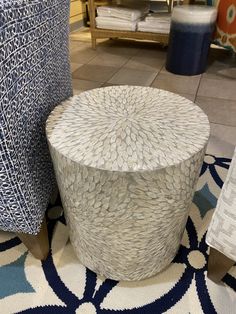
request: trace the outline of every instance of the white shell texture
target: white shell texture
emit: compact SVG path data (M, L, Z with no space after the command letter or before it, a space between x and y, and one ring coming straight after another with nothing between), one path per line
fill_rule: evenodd
M88 91L72 98L71 103L60 117L49 139L51 145L57 149L65 156L78 163L96 168L114 171L127 171L152 170L177 164L189 158L206 144L209 134L209 125L207 117L200 108L185 98L169 92L149 87L127 86L111 86L113 87L100 88Z
M175 94L149 88L123 86L85 92L83 97L77 96L63 105L56 108L47 122L47 132L51 154L70 232L71 241L76 253L83 264L92 270L106 277L118 280L140 280L151 276L160 271L169 264L177 252L187 219L190 205L204 155L209 131L209 127L207 119L200 109L187 100ZM93 138L87 135L86 128L100 128L99 119L91 121L84 113L83 119L76 114L75 108L82 104L81 99L91 102L92 113L97 113L99 117L102 111L106 121L104 131L105 136L108 129L109 113L115 118L115 112L120 112L120 105L122 99L130 100L131 108L135 108L137 116L135 124L130 124L127 133L130 138L130 142L126 140L127 136L121 135L122 130L117 123L113 123L114 128L120 134L115 136L115 142L120 138L126 144L115 147L123 147L122 151L111 150L111 146L104 144L109 137L96 137L96 132L92 131L93 136L101 143L102 150L97 152L99 157L94 159L92 154L87 164L85 159L76 158L76 154L72 156L70 152L80 143L74 134L72 142L69 135L76 133L82 140L82 131L76 131L82 126L84 133L85 140L89 141ZM116 94L122 90L126 91L126 97L120 98L118 109L115 111L115 99L110 109L104 98L104 105L107 109L97 111L93 105L98 100L94 95L112 93ZM167 108L156 105L156 111L161 107L160 114L155 114L155 119L151 119L155 112L154 108L149 106L151 100L161 94ZM129 147L131 147L132 155L140 153L144 161L138 155L130 171L126 171L124 164L129 155ZM142 112L147 112L143 103L145 96L152 114L147 114L147 120ZM178 141L181 147L188 147L187 155L178 153ZM182 121L183 129L177 130L178 123L174 123L174 110L177 121ZM154 150L155 144L160 163L154 163ZM104 151L103 145L107 155L104 159L103 166L98 162ZM109 163L109 156L115 160L117 164L114 171L113 163ZM134 101L132 97L128 97L130 89L132 95L138 94ZM170 139L169 148L164 149L168 137ZM66 128L62 127L62 118L66 121ZM137 143L141 137L143 141L138 147ZM152 135L148 136L150 132L149 124L153 131ZM91 167L92 160L96 160L95 164ZM186 116L183 120L179 112ZM193 144L188 146L187 139ZM126 112L135 112L129 108ZM158 150L158 143L163 150ZM174 158L173 150L178 157ZM138 134L135 138L130 134ZM125 107L129 107L128 100ZM173 127L171 131L171 118ZM135 101L140 104L135 106ZM177 104L182 101L182 105ZM64 131L64 136L60 137ZM144 146L145 150L140 149Z

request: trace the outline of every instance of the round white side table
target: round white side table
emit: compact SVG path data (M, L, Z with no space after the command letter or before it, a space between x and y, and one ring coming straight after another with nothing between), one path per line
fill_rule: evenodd
M209 123L207 117L199 107L181 96L155 88L132 86L114 86L87 91L74 97L58 106L52 113L47 122L47 135L55 171L69 229L71 241L77 255L83 264L97 273L116 280L139 280L153 275L165 268L172 260L177 252L185 226L209 135Z

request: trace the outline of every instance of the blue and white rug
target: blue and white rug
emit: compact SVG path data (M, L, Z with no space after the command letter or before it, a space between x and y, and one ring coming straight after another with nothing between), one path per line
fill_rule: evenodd
M205 242L205 234L214 209L230 163L230 159L206 155L198 184L198 188L194 198L186 228L178 254L170 266L164 271L149 279L138 282L118 282L106 279L99 276L82 266L74 253L68 238L68 231L63 216L55 219L49 219L49 230L51 241L51 251L47 260L42 263L32 257L18 239L12 233L0 232L0 314L27 313L58 314L62 313L91 314L107 313L116 314L155 314L162 313L187 314L236 313L236 267L231 268L230 273L226 275L221 285L216 285L206 277L206 271L208 255L208 248Z

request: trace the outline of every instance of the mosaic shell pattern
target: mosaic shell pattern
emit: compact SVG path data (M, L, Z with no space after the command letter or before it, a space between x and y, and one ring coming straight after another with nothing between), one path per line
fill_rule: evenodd
M160 271L170 263L177 252L187 219L189 210L205 151L209 130L208 120L199 108L180 96L155 89L123 86L93 90L73 98L55 109L47 121L47 134L55 171L70 232L71 241L77 255L82 263L92 270L109 278L120 280L139 280L151 276ZM116 171L108 171L115 168L108 158L113 152L111 144L106 144L111 137L107 134L109 118L117 132L124 129L116 121L123 120L127 128L127 118L123 112L137 114L127 129L131 141L129 146L126 138L119 133L115 140L122 139L118 147L122 147L122 162L118 164L119 153L117 152ZM101 162L95 154L93 167L89 166L93 163L93 154L87 163L84 156L82 159L77 147L91 147L82 144L76 134L82 139L82 132L87 141L94 140L89 134L90 127L94 137L102 143L101 152L106 151L108 155ZM124 149L134 145L138 148L133 150L137 156L131 167L128 163L129 154L125 155ZM97 124L99 131L104 124L103 132L107 137L101 139L94 130ZM152 144L147 153L137 145L142 137L145 150ZM168 148L164 151L164 144L168 137L173 149ZM108 100L103 98L104 109L102 109L102 99L107 93L112 103L108 107ZM131 137L131 131L135 125L137 137ZM159 163L154 163L154 145ZM174 116L177 121L181 121L182 126L178 133L177 125L181 126L180 122L174 124ZM163 152L158 149L158 145L163 148ZM177 151L175 160L173 151ZM133 171L124 171L129 167ZM181 118L181 114L185 115L185 119ZM181 156L179 146L183 151ZM159 105L158 99L163 100ZM188 145L188 138L192 145ZM124 95L120 94L123 89ZM91 106L90 111L88 100Z
M114 86L96 89L81 94L71 100L71 104L65 111L55 127L50 139L51 144L67 157L76 162L96 168L117 171L126 171L151 170L174 165L189 158L206 144L209 133L209 124L206 116L201 109L185 98L166 91L147 87Z

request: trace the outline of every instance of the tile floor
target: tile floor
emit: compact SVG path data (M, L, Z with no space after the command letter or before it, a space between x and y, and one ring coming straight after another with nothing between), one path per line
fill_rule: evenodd
M203 109L208 116L211 123L211 139L208 148L211 153L220 154L225 151L230 155L232 155L236 141L236 57L228 51L217 48L211 48L209 56L208 68L205 74L190 77L171 74L165 70L166 49L155 43L124 40L102 40L98 42L97 49L92 50L87 31L73 33L71 36L70 50L74 93L77 94L83 91L103 86L123 84L146 86L151 86L163 89L177 93L193 101Z

